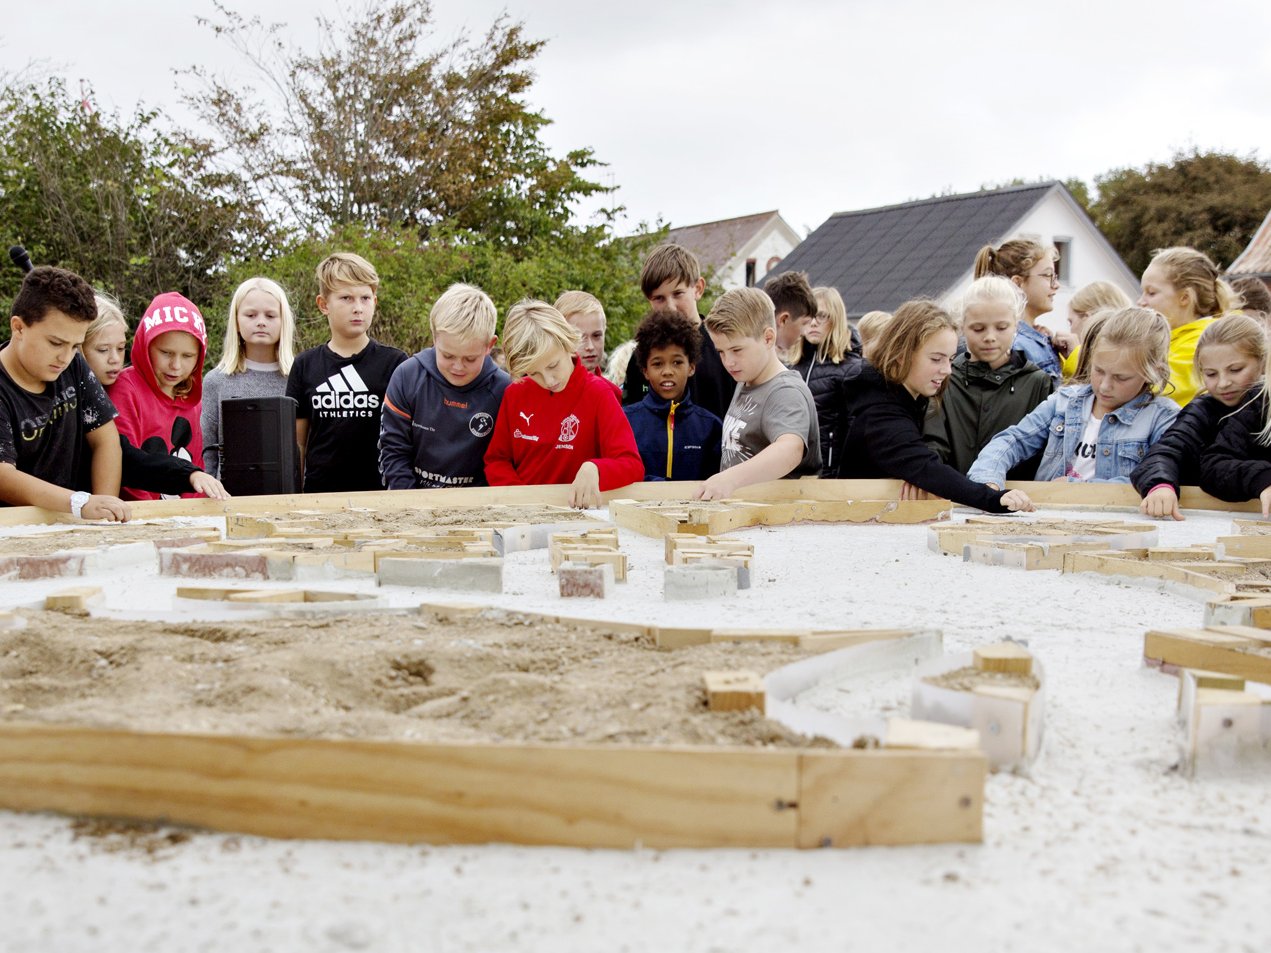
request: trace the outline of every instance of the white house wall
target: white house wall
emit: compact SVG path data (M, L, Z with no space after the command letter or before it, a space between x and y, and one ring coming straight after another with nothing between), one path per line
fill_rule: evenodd
M777 219L764 227L756 239L740 250L721 271L719 276L722 287L726 290L745 286L746 261L753 258L756 263L756 280L762 279L768 272L769 259L783 259L801 242L799 236Z

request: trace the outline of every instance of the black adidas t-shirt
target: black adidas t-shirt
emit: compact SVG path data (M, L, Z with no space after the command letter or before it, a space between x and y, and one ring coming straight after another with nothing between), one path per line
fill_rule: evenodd
M12 463L19 471L64 488L91 491L91 454L85 440L87 434L114 420L117 412L82 356L77 353L68 367L40 394L34 394L20 387L0 364L0 462Z
M345 492L384 489L379 470L378 442L382 401L394 369L408 358L403 351L371 340L363 350L348 358L338 355L325 344L297 355L287 379L286 395L297 401L297 418L310 421L305 459L304 492Z

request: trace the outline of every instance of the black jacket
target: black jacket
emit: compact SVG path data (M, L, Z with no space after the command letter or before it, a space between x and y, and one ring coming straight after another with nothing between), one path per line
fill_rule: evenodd
M689 378L687 392L694 403L714 414L722 420L726 414L736 389L736 382L725 369L703 321L700 328L701 340L701 351L693 376ZM647 382L637 356L637 352L633 351L628 364L622 390L622 405L627 405L639 402L649 390Z
M1007 512L1000 500L1005 491L994 491L985 484L975 483L939 459L938 455L922 441L922 427L929 401L925 398L913 398L902 385L889 383L866 361L861 361L853 377L846 382L847 397L844 409L846 426L840 457L839 475L844 478L889 478L900 479L940 497L995 513Z
M1142 497L1161 483L1170 485L1177 495L1181 485L1198 485L1201 477L1201 456L1214 441L1225 418L1233 415L1234 411L1209 394L1201 394L1184 406L1163 436L1153 445L1131 475L1131 482Z
M804 380L813 396L818 417L823 461L821 476L825 478L838 478L838 447L843 438L842 425L846 400L847 382L859 375L859 365L864 361L859 355L849 351L838 364L818 360L816 346L804 340L800 360L792 367Z
M1251 395L1240 410L1223 421L1213 442L1202 454L1200 468L1200 486L1207 493L1228 502L1241 502L1257 498L1271 483L1271 447L1260 444L1256 439L1265 424L1264 403L1260 393L1256 396Z
M944 461L962 473L967 473L982 449L999 433L1018 423L1053 392L1053 379L1029 360L1022 351L1013 350L1008 363L994 370L984 363L972 360L969 353L963 352L954 359L948 386L941 402L929 409L923 437ZM1016 479L1019 475L1012 473L1007 478Z

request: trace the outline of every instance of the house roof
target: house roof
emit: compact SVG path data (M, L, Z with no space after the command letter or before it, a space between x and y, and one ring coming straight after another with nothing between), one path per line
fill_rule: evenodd
M938 297L956 285L971 268L977 251L985 244L996 242L1011 232L1024 217L1054 189L1067 190L1055 181L930 199L865 210L835 213L780 262L779 271L806 271L813 285L831 285L840 291L849 314L859 315L871 310L892 310L904 301L919 296Z
M1261 277L1271 276L1271 212L1268 213L1246 248L1229 266L1227 273L1233 275L1249 274Z
M670 229L666 240L684 246L696 255L704 274L708 275L726 266L738 252L772 220L780 218L778 210L774 210L740 217Z

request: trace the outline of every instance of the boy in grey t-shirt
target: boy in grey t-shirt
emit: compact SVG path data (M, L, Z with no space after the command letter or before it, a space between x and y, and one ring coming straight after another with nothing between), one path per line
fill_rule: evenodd
M773 304L767 295L753 288L732 289L719 298L706 319L706 327L726 369L739 384L724 420L721 472L706 481L696 495L702 499L724 499L743 486L784 477L818 473L821 462L818 424L813 397L798 374L783 367L775 348L776 331Z

